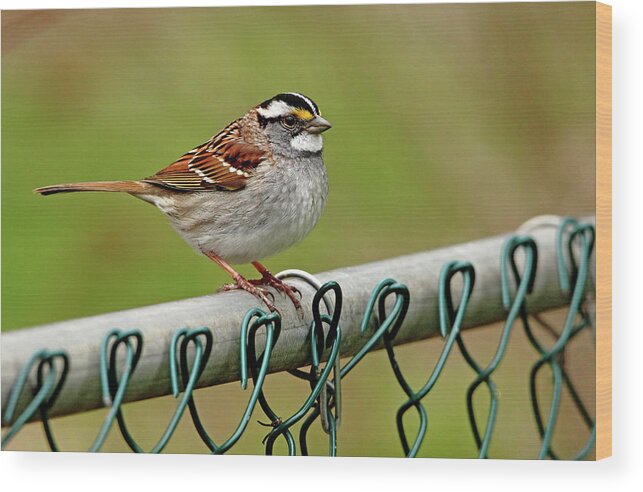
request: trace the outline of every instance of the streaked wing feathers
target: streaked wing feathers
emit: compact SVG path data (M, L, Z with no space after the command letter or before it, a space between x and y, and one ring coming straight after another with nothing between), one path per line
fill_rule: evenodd
M174 189L186 191L200 191L221 189L230 190L236 190L244 187L248 178L252 177L252 172L266 157L265 152L243 140L241 136L238 123L234 122L208 141L185 154L172 164L144 181Z

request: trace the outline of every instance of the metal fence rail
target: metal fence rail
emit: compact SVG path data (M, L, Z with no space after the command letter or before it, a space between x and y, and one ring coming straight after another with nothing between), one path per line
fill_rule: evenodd
M213 453L225 452L237 441L257 401L274 424L265 447L270 454L274 440L283 435L292 455L297 448L289 429L305 417L299 446L306 453L305 431L319 414L331 439L330 454L336 454L333 443L339 418L341 380L371 349L386 348L395 376L409 398L398 414L398 427L405 456L415 456L426 431L426 411L420 402L435 383L452 347L456 343L477 376L467 395L472 428L481 457L487 457L497 405L492 374L502 358L511 328L521 321L540 357L532 372L534 411L543 442L540 457L557 457L550 445L557 411L557 396L565 385L573 393L573 386L558 361L561 351L580 330L592 325L593 217L582 223L568 219L540 218L524 225L518 232L450 247L317 274L318 285L294 277L289 280L302 292L303 316L296 312L288 300L275 295L280 315L267 315L256 308L256 301L244 292L228 292L20 330L2 335L2 426L11 426L4 439L18 431L17 420L43 419L50 446L55 447L46 419L111 405L113 410L91 450L98 450L114 419L118 420L121 432L133 451L142 451L129 436L120 411L120 403L184 392L174 417L177 422L187 406L198 432ZM249 369L255 385L237 433L221 445L213 443L200 423L191 395L192 389L238 380L246 384ZM446 341L437 367L425 385L416 392L409 387L395 360L394 345L442 335ZM285 420L273 413L260 388L267 373L288 370L311 381L311 393L301 411ZM504 320L505 326L497 353L488 365L479 365L468 353L459 331ZM544 348L530 333L528 315L570 305L568 319L555 345ZM554 395L549 413L540 410L535 389L535 377L543 367L550 367L555 382ZM480 427L473 412L473 395L482 385L487 387L491 395L488 424ZM415 440L408 440L401 421L405 411L415 408L422 424ZM577 397L573 397L590 431L590 439L577 458L585 457L593 444L593 419ZM160 452L173 432L171 426L152 452ZM354 357L340 368L339 357ZM310 373L296 370L313 364Z

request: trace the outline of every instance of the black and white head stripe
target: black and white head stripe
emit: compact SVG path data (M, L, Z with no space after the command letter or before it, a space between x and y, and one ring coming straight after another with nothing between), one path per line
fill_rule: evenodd
M319 116L320 114L318 107L311 99L301 94L292 92L281 93L262 103L257 110L260 115L266 119L272 119L281 117L291 113L296 109L304 110L310 113L311 117Z
M293 101L293 105L295 100L303 101L305 104L304 108L307 109L313 113L313 115L318 116L320 115L319 109L315 102L309 98L299 93L290 92L280 94L275 97L280 97L286 101Z

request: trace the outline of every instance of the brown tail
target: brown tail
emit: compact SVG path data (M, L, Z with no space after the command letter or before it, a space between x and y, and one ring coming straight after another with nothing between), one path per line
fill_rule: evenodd
M121 192L137 194L149 192L153 185L138 181L106 181L104 182L92 182L78 183L62 184L47 186L35 189L34 192L45 196L58 193L98 191L103 192Z

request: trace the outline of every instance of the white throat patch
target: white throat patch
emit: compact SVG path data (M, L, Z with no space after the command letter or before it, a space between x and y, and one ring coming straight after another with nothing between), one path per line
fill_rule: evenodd
M322 150L323 144L323 140L321 134L311 134L304 131L291 139L291 144L292 148L302 151L314 152L318 152Z

